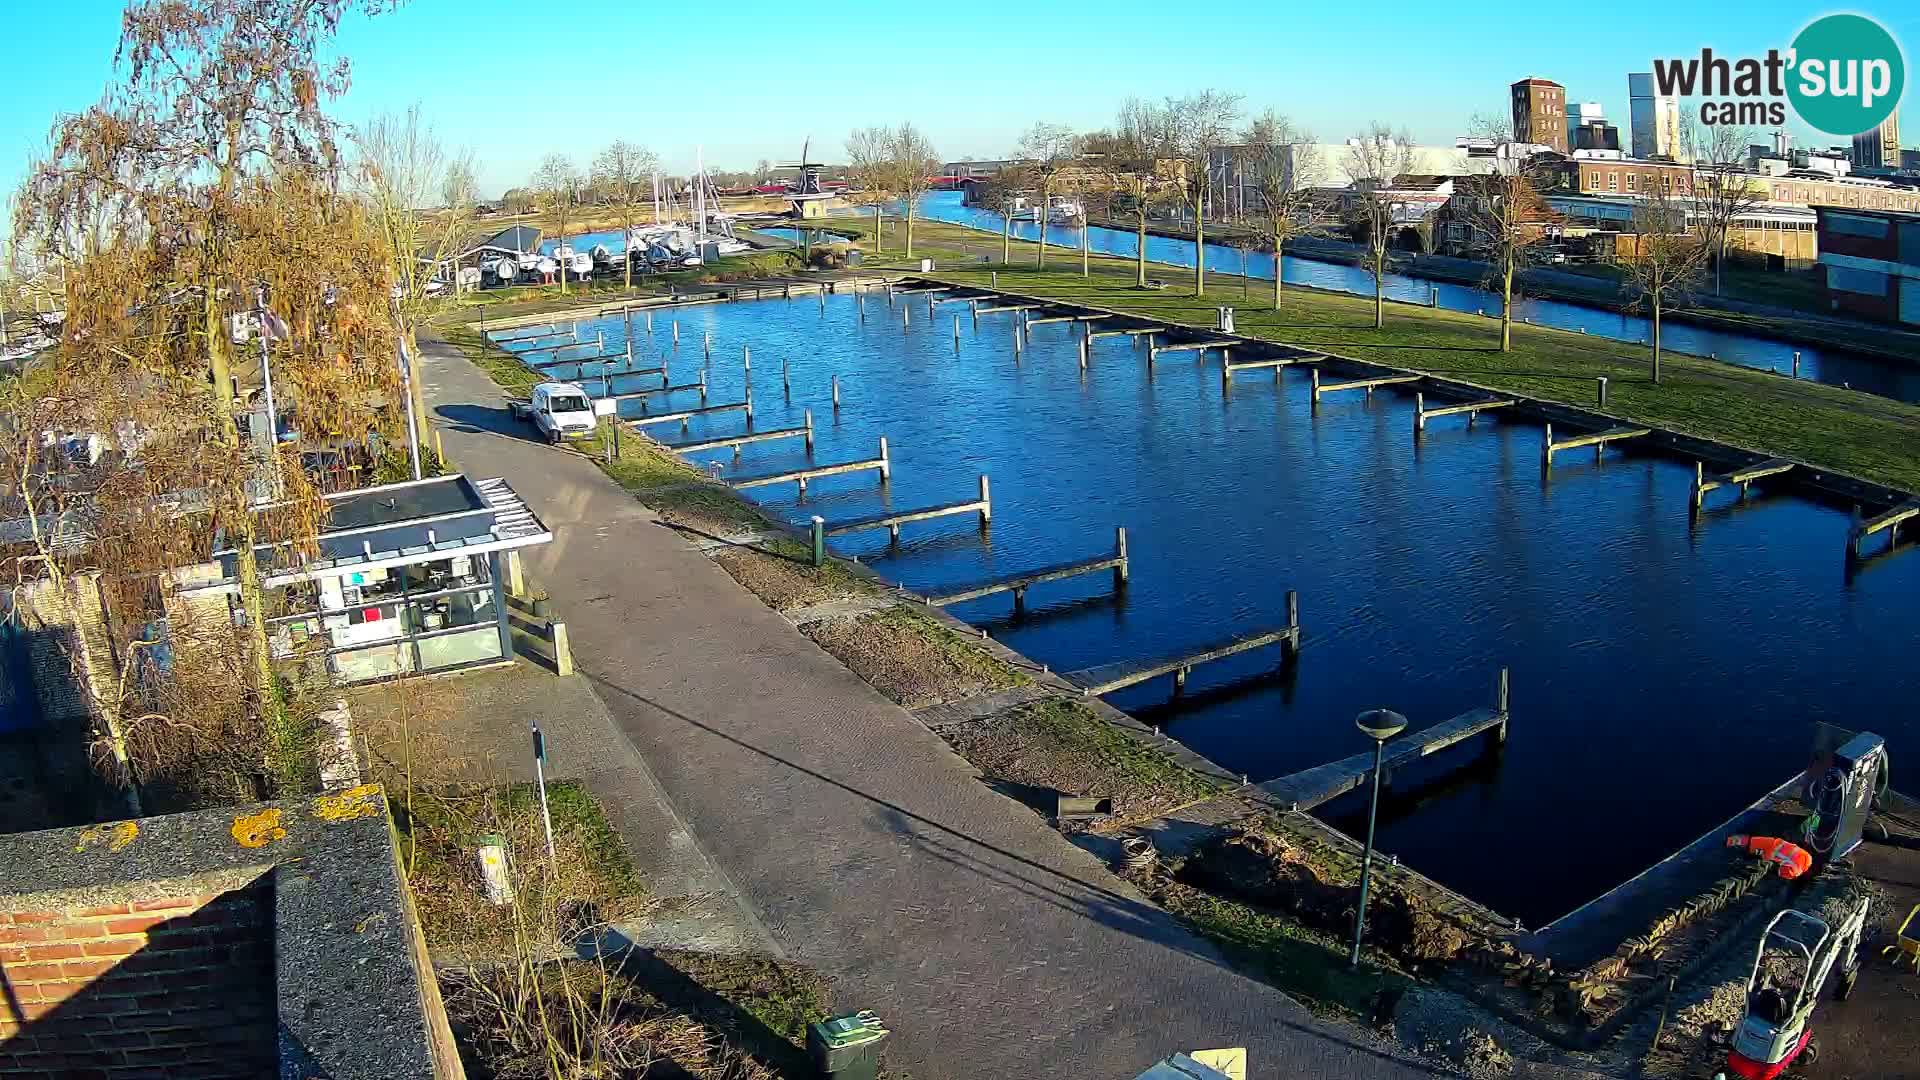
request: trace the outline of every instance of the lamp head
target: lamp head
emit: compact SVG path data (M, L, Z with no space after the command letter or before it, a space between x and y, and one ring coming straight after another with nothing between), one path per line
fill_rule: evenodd
M1385 708L1363 711L1356 717L1355 724L1361 731L1377 741L1383 742L1401 732L1409 723L1404 715Z

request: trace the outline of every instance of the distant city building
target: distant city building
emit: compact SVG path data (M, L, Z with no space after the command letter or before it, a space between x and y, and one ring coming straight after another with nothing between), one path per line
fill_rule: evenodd
M1905 171L1920 171L1920 150L1902 148L1900 152L1900 170Z
M1850 208L1920 212L1920 188L1877 178L1838 177L1814 170L1796 169L1780 176L1747 173L1747 182L1766 203L1784 206ZM1695 168L1690 164L1632 159L1602 160L1575 157L1564 162L1553 189L1575 194L1644 197L1660 191L1672 197L1690 198L1694 192Z
M1544 144L1563 154L1569 151L1565 89L1553 80L1530 77L1511 84L1512 135L1516 141Z
M1267 152L1253 153L1246 145L1226 145L1212 149L1208 161L1210 214L1232 216L1260 208L1265 164L1271 158ZM1304 143L1283 147L1273 158L1295 186L1344 188L1354 179L1350 174L1353 156L1350 143ZM1466 144L1472 140L1463 140L1454 147L1418 145L1408 146L1409 175L1450 176L1487 172L1493 168L1490 152L1484 155L1471 152Z
M1594 102L1575 103L1569 102L1565 109L1567 131L1573 132L1587 123L1605 122L1604 108L1600 103Z
M1687 156L1680 140L1679 107L1677 98L1658 94L1652 73L1633 73L1628 75L1630 102L1629 123L1631 156L1635 158L1665 158L1684 161Z
M1896 108L1876 129L1853 136L1851 159L1854 167L1900 168L1898 112Z
M1808 149L1792 151L1791 159L1794 169L1819 173L1836 177L1849 175L1851 171L1851 159L1848 152L1839 148L1834 148L1827 150Z
M1920 324L1920 214L1829 209L1816 208L1818 256L1830 309L1850 314L1910 324Z
M1574 151L1604 151L1619 155L1622 150L1619 129L1602 118L1594 118L1586 120L1572 131Z

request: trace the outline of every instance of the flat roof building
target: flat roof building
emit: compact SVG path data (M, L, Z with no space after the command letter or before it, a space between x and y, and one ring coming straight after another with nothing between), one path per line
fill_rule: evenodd
M1630 103L1629 118L1629 154L1635 158L1665 158L1683 161L1687 155L1680 141L1679 108L1676 97L1658 94L1656 81L1651 73L1631 73L1628 77Z
M1512 135L1516 141L1546 145L1563 154L1569 151L1565 90L1560 84L1548 79L1530 77L1511 84Z
M1920 326L1920 213L1882 210L1861 210L1820 207L1816 209L1817 219L1818 260L1830 309L1850 315Z

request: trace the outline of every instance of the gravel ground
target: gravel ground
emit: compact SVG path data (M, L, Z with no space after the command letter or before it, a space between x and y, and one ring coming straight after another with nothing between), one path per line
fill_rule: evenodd
M1571 1052L1555 1047L1509 1024L1457 994L1431 987L1415 986L1401 996L1392 1017L1393 1033L1404 1045L1420 1047L1425 1054L1451 1062L1471 1077L1484 1078L1508 1076L1561 1076L1618 1073L1618 1066L1593 1055Z
M896 702L910 709L936 705L1015 685L1022 677L937 623L901 608L893 608L851 619L824 620L801 626L802 632L864 680Z
M735 579L775 610L787 611L833 599L845 592L835 581L816 568L762 552L744 548L720 553L714 560Z

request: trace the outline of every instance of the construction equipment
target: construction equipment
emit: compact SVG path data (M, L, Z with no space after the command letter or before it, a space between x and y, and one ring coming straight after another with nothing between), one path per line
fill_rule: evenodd
M1827 979L1837 965L1840 970L1835 997L1843 1001L1852 991L1860 966L1859 951L1871 898L1863 896L1849 907L1834 927L1819 917L1790 908L1773 916L1761 938L1747 984L1747 1012L1735 1031L1726 1069L1716 1079L1772 1080L1802 1058L1807 1064L1817 1059L1818 1049L1809 1023Z
M1882 955L1891 953L1896 954L1892 964L1897 968L1902 962L1910 962L1916 973L1920 973L1920 935L1909 935L1909 931L1913 926L1916 916L1920 916L1920 904L1915 904L1894 934L1894 941L1883 948Z

